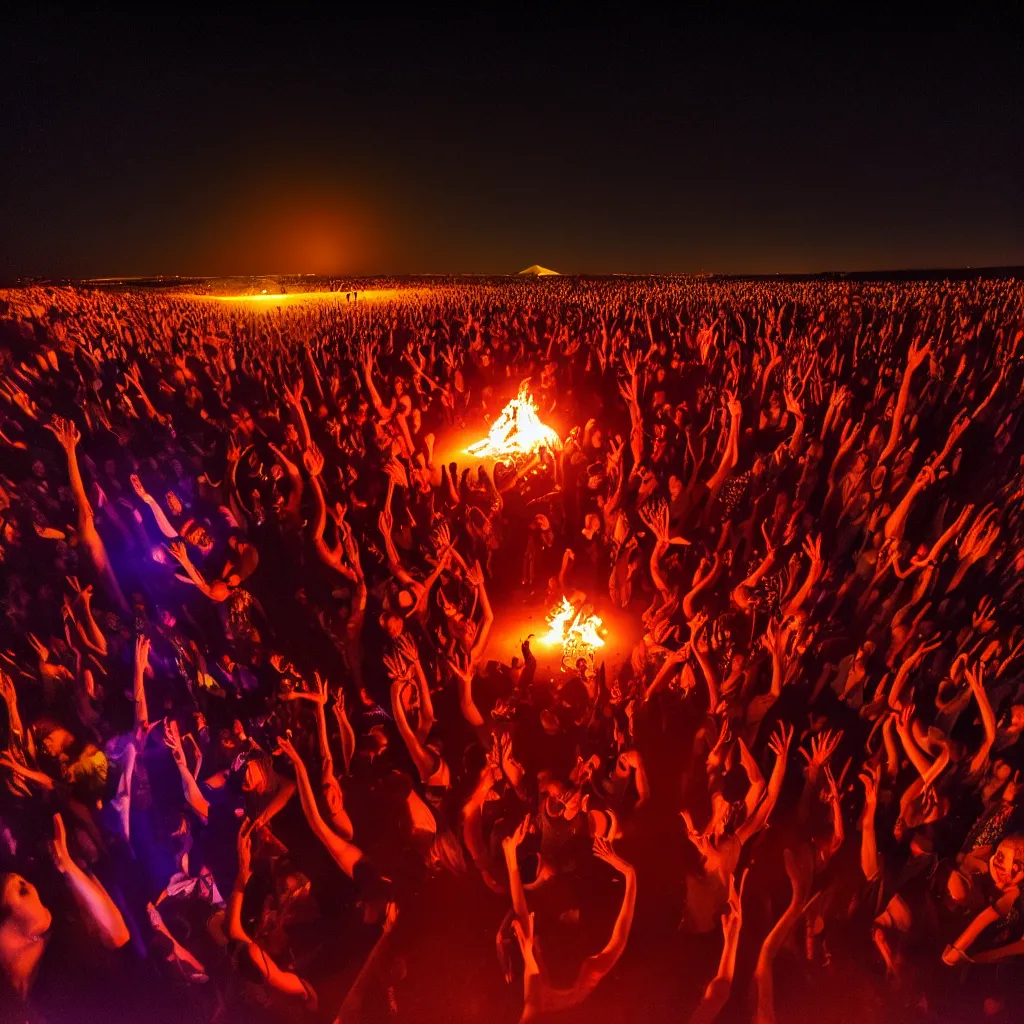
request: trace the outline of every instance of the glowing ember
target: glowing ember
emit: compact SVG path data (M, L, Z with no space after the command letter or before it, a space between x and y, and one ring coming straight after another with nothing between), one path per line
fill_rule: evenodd
M538 416L538 409L529 392L527 383L523 382L520 386L517 397L508 403L490 428L487 437L466 449L466 453L478 457L521 457L534 454L542 448L561 449L561 442L556 432L542 423Z
M601 618L593 615L583 615L583 609L578 610L563 596L560 603L549 615L547 619L549 628L547 634L540 638L544 644L562 644L564 657L573 660L579 657L593 658L595 649L603 647L605 642L598 632L602 624Z

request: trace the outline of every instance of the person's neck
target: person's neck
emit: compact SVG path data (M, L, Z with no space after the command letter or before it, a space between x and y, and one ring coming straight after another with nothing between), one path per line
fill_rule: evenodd
M45 933L29 934L9 921L0 927L0 968L12 990L22 999L26 998L36 969L45 947Z

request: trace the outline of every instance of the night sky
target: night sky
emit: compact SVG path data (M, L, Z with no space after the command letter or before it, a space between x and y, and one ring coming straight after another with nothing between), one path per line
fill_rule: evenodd
M69 19L25 9L5 16L0 103L3 155L0 161L0 277L262 273L508 273L536 262L566 272L777 272L1024 264L1024 53L1020 20L940 22L938 11L903 21L852 8L840 26L833 9L820 8L821 19L771 16L703 19L685 10L672 21L627 11L601 15L580 4L568 13L516 4L465 16L446 9L390 19L254 8L230 19L164 5L117 18L78 12Z

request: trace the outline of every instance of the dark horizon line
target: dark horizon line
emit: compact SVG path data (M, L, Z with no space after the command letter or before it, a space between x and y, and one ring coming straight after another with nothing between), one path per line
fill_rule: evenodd
M514 278L525 277L535 279L520 272L446 272L400 273L377 272L373 273L292 273L119 275L86 277L27 275L0 280L0 288L13 288L59 286L103 286L201 282L221 280L250 280L269 278L285 280L308 279L315 281L334 279L348 280L403 279ZM787 279L900 277L985 276L1024 277L1024 265L995 265L981 266L953 266L802 271L752 272L735 271L663 272L556 272L556 277L581 279L634 278L671 278L753 280Z

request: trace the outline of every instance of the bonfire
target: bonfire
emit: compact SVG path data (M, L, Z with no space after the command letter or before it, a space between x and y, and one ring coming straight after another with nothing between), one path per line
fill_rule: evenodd
M476 457L504 458L513 460L535 454L542 448L561 449L561 440L556 432L541 422L538 415L538 408L529 392L527 383L523 382L520 386L517 396L507 404L490 428L487 437L467 448L466 453Z
M592 614L584 615L584 608L576 609L564 595L559 604L548 616L548 632L540 638L542 643L551 645L560 644L563 649L563 657L572 661L582 657L592 660L596 649L604 646L605 642L598 632L602 624L602 619Z

